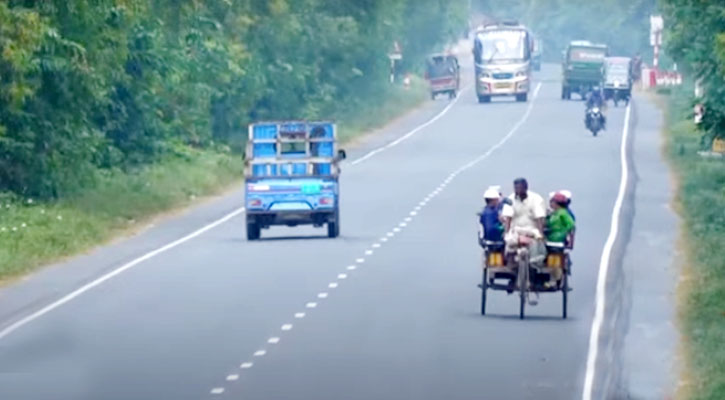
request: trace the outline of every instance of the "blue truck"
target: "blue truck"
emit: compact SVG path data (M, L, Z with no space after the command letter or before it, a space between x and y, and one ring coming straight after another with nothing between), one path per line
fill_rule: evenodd
M286 122L261 122L250 125L245 160L245 191L247 240L260 239L262 230L277 225L293 227L299 225L327 226L327 236L331 238L339 237L340 231L339 194L339 164L346 156L345 151L337 148L336 124L329 122L290 121Z

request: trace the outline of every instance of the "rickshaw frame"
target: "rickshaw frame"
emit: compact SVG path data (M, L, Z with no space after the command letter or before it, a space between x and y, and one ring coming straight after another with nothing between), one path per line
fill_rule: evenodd
M482 273L482 281L478 286L481 290L481 315L486 315L487 289L498 291L518 292L520 304L519 311L519 318L524 320L526 304L530 294L562 292L562 318L566 319L568 315L568 293L570 289L568 283L568 278L571 274L571 263L570 252L573 247L558 243L546 243L547 253L546 262L548 266L549 256L556 255L560 258L561 265L557 267L538 267L532 266L529 260L529 254L528 247L524 246L517 247L516 253L506 253L504 242L493 242L483 240L481 244L483 248ZM554 268L562 268L562 278L556 287L545 287L543 282L547 281ZM497 254L504 263L500 265L490 265L492 254ZM507 279L516 281L514 285L496 283L496 279ZM536 280L532 281L532 272ZM543 276L548 278L542 281Z

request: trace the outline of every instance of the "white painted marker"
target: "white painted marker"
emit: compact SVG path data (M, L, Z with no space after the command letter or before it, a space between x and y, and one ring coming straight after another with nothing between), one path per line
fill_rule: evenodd
M293 325L291 324L283 324L281 328L282 331L290 331L293 327Z
M245 362L240 365L241 370L242 369L248 369L252 367L253 365L253 363L251 362Z
M218 395L224 393L225 389L223 387L219 387L217 388L213 388L210 392L211 394Z
M272 337L267 340L267 343L272 344L278 344L280 342L280 338L278 337Z
M605 316L606 294L606 283L612 250L618 235L620 215L624 199L626 195L629 175L627 153L631 107L627 105L620 149L620 164L621 172L619 189L612 213L609 234L605 243L600 261L595 301L595 313L591 328L584 384L582 396L582 400L591 400L593 396L594 384L599 345L599 336Z

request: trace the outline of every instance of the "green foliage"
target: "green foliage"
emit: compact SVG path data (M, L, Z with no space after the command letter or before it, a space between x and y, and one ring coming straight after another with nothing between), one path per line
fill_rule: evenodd
M529 26L543 41L545 58L551 61L559 61L563 50L571 40L588 40L608 44L613 55L632 56L648 47L649 35L649 17L655 6L655 0L606 0L573 2L569 0L515 0L501 1L475 0L477 10L495 18L515 19Z
M465 21L466 0L263 0L7 0L0 3L0 191L10 191L26 196L62 198L93 188L109 169L135 170L166 157L183 155L185 147L212 148L220 142L239 149L250 120L289 118L332 118L360 109L388 94L389 51L395 39L403 45L406 68L413 69L424 55L455 36Z
M700 146L700 140L690 114L689 91L676 90L668 99L668 152L679 178L680 187L678 197L684 222L683 227L687 244L687 256L688 280L684 308L681 313L683 320L683 337L689 359L687 365L692 380L684 391L692 400L717 400L725 398L725 348L722 344L725 340L725 245L725 180L725 164L720 159L703 159L696 153Z
M116 234L137 226L136 222L168 209L188 204L195 198L222 188L239 179L243 161L237 157L219 152L196 150L188 150L185 159L176 158L145 167L131 174L115 170L106 170L97 178L94 190L87 190L70 198L52 202L45 202L23 199L16 195L0 192L0 280L25 273L37 266L63 256L71 255L88 249L110 239Z
M661 6L667 27L666 45L671 54L687 68L696 77L702 78L705 94L702 100L706 110L701 128L708 139L718 137L725 138L725 3L714 1L690 0L661 0Z

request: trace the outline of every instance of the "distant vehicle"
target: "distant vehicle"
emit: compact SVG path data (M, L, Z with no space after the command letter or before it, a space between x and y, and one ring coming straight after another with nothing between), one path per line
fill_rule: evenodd
M601 85L604 77L604 63L605 59L608 55L608 46L600 44L596 44L586 41L572 41L563 54L563 78L561 98L565 100L571 99L572 93L577 93L583 98L593 87Z
M632 64L632 59L627 57L607 57L605 60L605 67L603 87L605 100L612 100L616 108L621 100L628 104L631 97L631 93L633 78L631 73L633 69Z
M534 44L532 54L532 59L531 63L534 71L540 71L541 69L543 49L543 43L541 39L537 38L534 40Z
M339 197L339 162L346 157L344 150L337 150L336 126L329 122L296 122L264 122L250 125L245 167L247 240L258 240L262 230L274 225L295 226L309 224L319 227L327 225L327 237L334 238L340 235Z
M533 41L532 36L527 28L515 22L504 22L485 25L477 30L475 34L473 51L475 67L475 73L476 93L480 104L490 102L493 96L515 96L516 100L522 102L527 101L531 83L531 64Z
M452 99L456 97L460 87L460 68L458 60L456 56L451 54L433 54L428 57L425 77L429 81L431 96L434 100L438 94L447 94Z
M600 131L604 129L603 122L604 118L601 109L598 107L593 107L590 109L586 110L586 128L592 132L593 136L597 136Z

